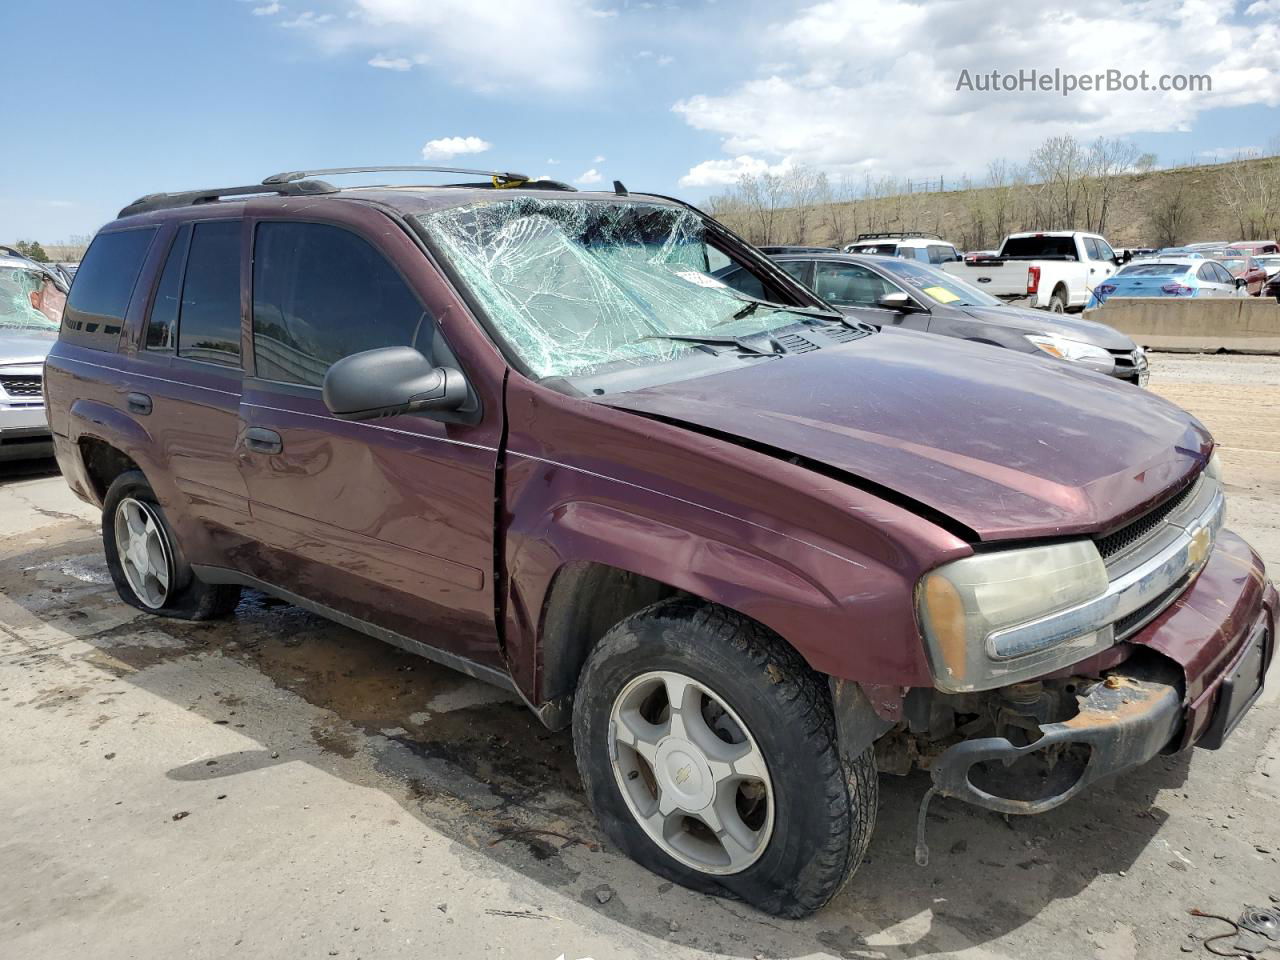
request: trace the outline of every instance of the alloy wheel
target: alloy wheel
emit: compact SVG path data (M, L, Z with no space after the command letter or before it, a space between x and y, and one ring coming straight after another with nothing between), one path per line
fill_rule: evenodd
M711 688L678 672L652 671L632 679L616 697L610 716L610 757L619 788L638 824L664 852L687 866L708 874L724 875L741 872L757 861L768 845L775 820L774 792L765 760L753 736L737 714Z
M148 608L159 609L167 600L173 571L172 554L164 528L153 506L133 498L124 498L115 510L114 529L115 541L120 564L129 585L139 600Z

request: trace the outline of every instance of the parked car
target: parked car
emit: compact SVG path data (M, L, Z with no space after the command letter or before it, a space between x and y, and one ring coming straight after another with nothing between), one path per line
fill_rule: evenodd
M769 255L789 253L808 253L835 252L835 248L826 246L781 245L769 245L758 248L763 252Z
M898 257L936 264L961 259L961 254L955 246L935 234L919 234L896 232L861 233L854 242L845 246L844 252Z
M902 327L1011 349L1016 351L1074 363L1143 386L1149 377L1146 352L1127 335L1101 323L1012 306L930 265L896 258L842 254L789 255L773 257L784 270L813 290L827 302L876 327ZM744 268L732 267L718 277L733 286Z
M1280 254L1269 254L1255 257L1256 262L1266 271L1268 280L1269 281L1280 273Z
M1227 249L1255 257L1280 254L1280 244L1273 240L1251 241L1238 242L1230 244Z
M945 271L982 288L991 295L1003 300L1025 300L1029 306L1058 313L1085 308L1095 286L1113 274L1121 260L1100 235L1070 231L1014 233L1005 238L997 259L943 264Z
M1142 297L1175 297L1180 298L1231 297L1244 295L1244 281L1231 275L1224 264L1197 256L1181 257L1160 256L1152 259L1134 261L1123 267L1108 280L1096 287L1088 305L1090 309L1097 308L1111 298Z
M56 341L66 290L56 275L22 256L0 256L0 461L51 456L53 451L42 392L42 368L45 357Z
M233 613L240 588L252 587L517 692L549 728L571 728L585 792L611 842L658 874L701 891L731 894L767 912L799 917L827 903L863 858L877 810L877 767L901 773L925 756L936 792L1010 814L1050 810L1096 780L1193 745L1218 747L1256 699L1273 656L1278 598L1255 551L1223 526L1224 495L1212 437L1196 419L1161 398L1077 366L892 327L878 331L841 314L727 229L687 205L649 194L531 189L522 175L475 170L476 185L337 189L323 178L353 170L282 173L255 185L143 197L97 233L78 272L45 376L58 461L73 492L102 508L105 559L122 601L155 615L200 619ZM712 276L732 263L749 268L764 296L751 299Z
M1242 288L1251 296L1261 296L1268 278L1267 272L1253 257L1230 252L1214 257L1214 260L1227 269L1233 277L1241 281Z

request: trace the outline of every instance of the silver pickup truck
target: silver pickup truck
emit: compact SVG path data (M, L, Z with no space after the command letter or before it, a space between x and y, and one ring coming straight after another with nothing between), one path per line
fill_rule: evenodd
M1114 274L1121 261L1106 240L1099 235L1075 231L1017 232L1006 237L996 256L941 264L943 270L976 285L985 292L1006 301L1024 301L1025 305L1058 313L1083 309L1095 286Z

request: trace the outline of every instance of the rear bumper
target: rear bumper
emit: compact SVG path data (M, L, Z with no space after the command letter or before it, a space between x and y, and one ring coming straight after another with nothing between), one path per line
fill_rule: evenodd
M1266 580L1262 562L1240 537L1224 531L1202 573L1172 606L1127 642L1160 652L1161 658L1132 658L1139 666L1118 665L1081 700L1077 714L1062 722L1042 724L1038 741L1018 747L1003 736L963 741L942 752L930 767L936 791L1006 814L1035 814L1057 807L1095 781L1137 767L1160 753L1181 750L1193 744L1216 749L1239 723L1260 694L1275 651L1278 598L1275 587ZM1011 762L1035 752L1074 745L1088 747L1088 760L1078 778L1057 792L1033 799L1013 799L992 794L974 785L970 772L976 763Z

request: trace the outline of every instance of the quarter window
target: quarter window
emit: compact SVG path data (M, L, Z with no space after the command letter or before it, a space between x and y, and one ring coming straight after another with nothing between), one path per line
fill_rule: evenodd
M186 358L239 367L241 330L240 307L240 241L241 223L238 219L194 223L182 292L179 321L178 354Z
M1099 260L1103 259L1097 240L1092 237L1083 237L1082 239L1086 252L1087 258L1091 260Z
M397 271L371 244L346 229L326 224L266 222L257 227L254 252L253 306L254 356L257 375L270 380L321 386L328 366L347 355L388 346L412 345L433 361L441 360L434 323Z
M156 233L156 227L98 234L92 243L79 268L66 303L64 313L64 333L68 339L94 348L115 350L132 294L151 242Z
M1198 278L1202 281L1217 283L1221 281L1217 274L1213 264L1206 263L1200 267L1197 273Z

